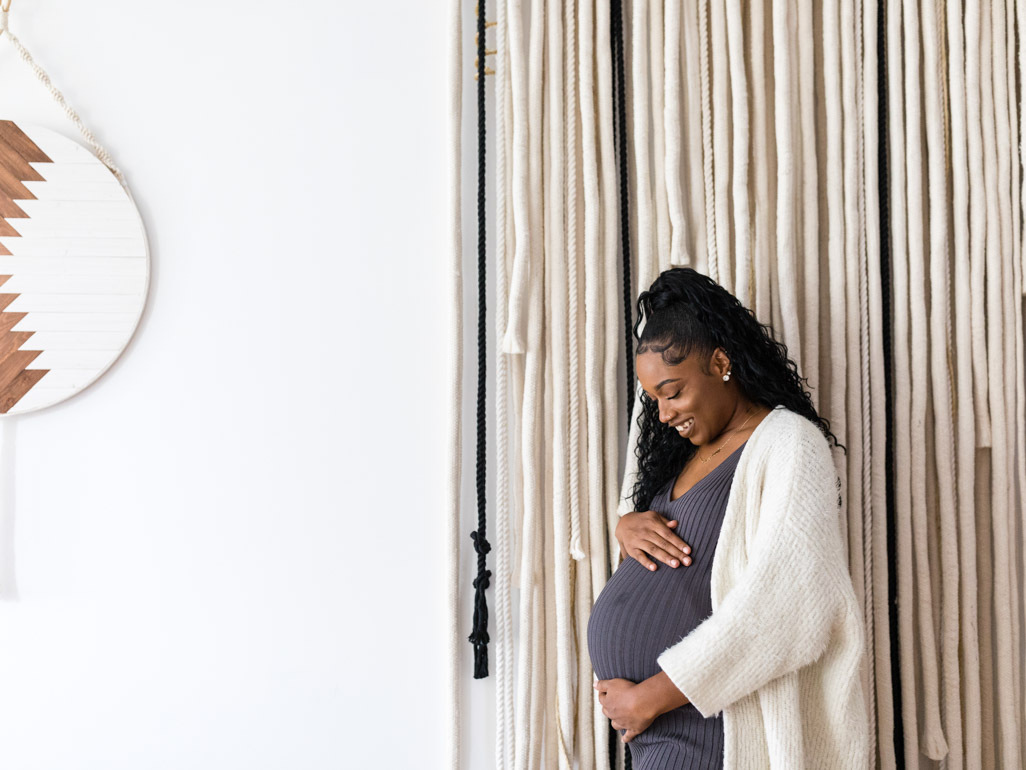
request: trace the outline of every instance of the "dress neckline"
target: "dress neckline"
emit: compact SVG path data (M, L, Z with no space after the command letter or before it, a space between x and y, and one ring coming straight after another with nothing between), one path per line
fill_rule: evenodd
M750 439L750 437L743 442L729 455L719 464L712 470L700 479L686 491L676 498L671 497L677 476L674 476L671 480L666 491L666 498L669 504L675 504L689 494L703 483L707 479L714 475L718 470L724 466L739 452L743 449Z

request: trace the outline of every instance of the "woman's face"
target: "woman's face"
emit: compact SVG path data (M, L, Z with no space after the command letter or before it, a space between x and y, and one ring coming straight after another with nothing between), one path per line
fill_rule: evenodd
M700 355L694 352L678 365L668 366L659 352L649 351L637 354L635 367L638 378L647 395L658 403L659 420L673 427L684 425L683 432L677 432L693 444L701 446L717 438L726 425L736 404L735 384L721 379L731 366L723 349L717 348L707 362L708 374L703 370Z

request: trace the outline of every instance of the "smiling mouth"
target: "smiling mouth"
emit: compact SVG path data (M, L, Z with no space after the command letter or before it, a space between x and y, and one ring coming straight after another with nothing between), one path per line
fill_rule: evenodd
M681 436L686 437L690 434L694 426L694 417L690 417L677 425L673 426Z

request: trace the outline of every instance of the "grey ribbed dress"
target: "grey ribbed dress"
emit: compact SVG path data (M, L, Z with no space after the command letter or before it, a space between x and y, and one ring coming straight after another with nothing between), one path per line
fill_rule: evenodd
M734 472L745 443L677 500L669 500L675 479L671 479L653 500L649 508L679 522L674 531L691 547L692 564L674 568L659 562L654 573L629 556L618 567L600 593L592 609L587 630L588 650L597 679L624 678L637 683L659 673L658 655L681 639L712 613L710 584L711 568ZM658 716L649 727L628 743L634 770L695 770L723 767L723 735L722 712L706 719L689 703Z

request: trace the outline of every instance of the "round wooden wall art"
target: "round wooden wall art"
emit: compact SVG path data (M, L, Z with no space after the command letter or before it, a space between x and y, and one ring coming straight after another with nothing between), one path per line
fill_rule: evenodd
M149 277L148 245L142 221L133 201L110 169L81 145L47 128L0 120L0 414L10 415L37 410L63 401L91 384L113 364L130 340L144 309Z

